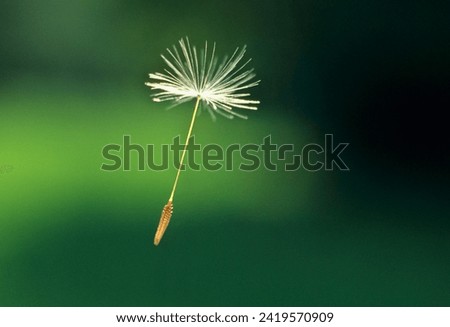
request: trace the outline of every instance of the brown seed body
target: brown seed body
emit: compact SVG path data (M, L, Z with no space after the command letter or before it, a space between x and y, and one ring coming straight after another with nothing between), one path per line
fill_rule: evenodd
M173 211L173 205L172 201L169 200L167 204L164 206L156 233L154 239L154 245L157 246L161 240L167 228L171 218Z

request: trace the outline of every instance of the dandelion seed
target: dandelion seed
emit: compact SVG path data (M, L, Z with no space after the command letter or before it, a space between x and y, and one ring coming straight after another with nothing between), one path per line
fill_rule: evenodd
M190 45L188 38L179 40L179 49L175 46L171 49L167 49L168 56L161 55L168 68L164 69L164 73L152 73L148 75L153 82L144 83L157 92L152 96L155 102L171 101L177 105L196 98L194 110L176 177L168 203L164 206L153 244L158 245L170 221L173 209L173 200L186 151L200 104L209 112L214 121L216 113L230 119L236 117L247 119L245 115L235 112L234 109L256 110L260 101L247 99L251 95L246 90L259 84L259 80L254 81L255 74L252 69L244 70L251 59L241 63L246 51L245 45L242 49L237 48L229 58L225 57L219 65L217 56L215 43L210 51L206 41L205 46L198 54L196 47Z
M173 205L171 201L169 200L167 204L164 207L161 216L160 220L154 239L154 245L158 245L166 230L170 221L173 211Z

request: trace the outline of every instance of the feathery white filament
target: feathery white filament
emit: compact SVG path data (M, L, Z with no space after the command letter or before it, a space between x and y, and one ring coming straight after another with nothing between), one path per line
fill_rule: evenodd
M180 52L175 45L172 49L167 49L169 56L160 55L168 66L163 73L153 73L148 75L153 82L144 83L151 88L158 91L153 97L154 101L158 102L171 100L178 104L199 97L206 106L213 117L215 112L229 118L236 116L242 118L248 118L233 111L234 108L257 110L256 105L261 102L255 100L250 100L246 97L251 95L243 91L259 84L260 80L252 81L255 76L253 69L243 70L251 59L238 66L244 56L246 50L245 46L241 49L237 48L230 58L225 58L219 66L215 52L215 43L209 55L208 50L208 45L205 41L205 47L198 54L195 47L190 45L188 38L179 40Z

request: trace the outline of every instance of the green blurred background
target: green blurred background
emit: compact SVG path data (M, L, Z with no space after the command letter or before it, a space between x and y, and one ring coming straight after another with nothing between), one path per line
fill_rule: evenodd
M445 1L422 2L303 0L297 1L56 1L0 1L0 306L450 306L450 231L448 193L449 172L448 137L442 111L448 109L448 85L449 77L448 6ZM252 173L189 171L182 174L176 196L173 220L159 247L151 245L162 207L166 203L176 170L161 172L102 172L101 148L108 143L121 143L124 133L140 144L162 144L187 131L193 103L166 112L166 104L151 103L146 74L163 69L160 53L186 35L197 45L216 40L219 54L228 54L245 43L261 83L251 94L262 103L247 121L220 119L213 124L208 115L201 115L193 131L199 144L259 143L269 133L276 144L293 143L299 147L312 142L323 144L323 135L332 132L337 142L351 143L343 156L351 170L347 172L269 172L262 169Z

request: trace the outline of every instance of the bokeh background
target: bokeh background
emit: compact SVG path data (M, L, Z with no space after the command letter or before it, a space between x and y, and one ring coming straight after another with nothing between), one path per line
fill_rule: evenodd
M0 1L0 306L450 306L449 167L447 124L441 113L449 109L448 94L449 77L448 6L445 1L302 0L298 1L134 1L100 0L60 1ZM160 145L187 131L192 103L166 112L166 105L151 102L146 75L164 68L159 54L186 35L197 45L216 40L218 52L224 55L245 44L262 84L251 92L262 104L246 121L220 119L213 124L208 115L200 115L194 130L197 142L204 144L258 143L269 133L277 144L292 143L299 147L312 142L323 144L324 133L334 134L336 142L351 143L343 155L351 171L292 172L259 170L254 173L189 171L182 174L176 196L173 220L159 248L151 244L163 205L167 200L176 170L101 172L101 148L108 143L120 143L125 133L136 143Z

